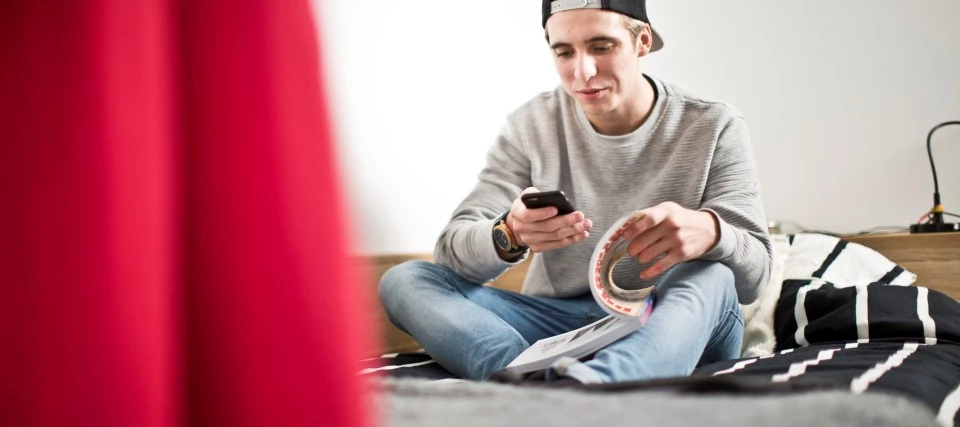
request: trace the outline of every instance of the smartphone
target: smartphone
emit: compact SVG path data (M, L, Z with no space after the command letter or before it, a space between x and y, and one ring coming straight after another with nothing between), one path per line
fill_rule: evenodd
M563 192L559 190L549 191L534 193L528 193L521 195L521 202L529 209L544 208L542 207L553 206L558 209L558 215L563 215L571 213L576 210Z

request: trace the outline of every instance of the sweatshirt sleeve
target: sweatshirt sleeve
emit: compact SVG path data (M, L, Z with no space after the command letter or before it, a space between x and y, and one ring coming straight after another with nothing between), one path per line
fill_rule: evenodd
M472 191L456 208L450 221L441 233L434 250L434 259L437 264L444 266L475 283L484 283L496 278L508 268L522 261L526 255L512 262L504 261L498 256L492 236L492 232L496 219L509 209L522 190L531 185L529 158L523 150L514 126L508 121L501 131L492 147L488 150L486 164L479 174L477 183Z
M700 209L709 212L718 220L720 234L717 244L701 257L705 259L719 261L730 267L733 272L740 304L749 304L757 298L761 287L768 280L772 257L772 246L766 227L766 220L760 197L760 188L746 124L741 116L730 121L721 132L712 161L702 203Z

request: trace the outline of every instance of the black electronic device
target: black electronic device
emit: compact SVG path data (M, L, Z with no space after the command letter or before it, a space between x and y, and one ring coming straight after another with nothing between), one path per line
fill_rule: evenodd
M534 209L552 206L558 208L558 215L563 215L571 213L576 210L573 205L563 192L558 189L553 191L549 191L533 193L528 193L521 195L521 202L529 209Z

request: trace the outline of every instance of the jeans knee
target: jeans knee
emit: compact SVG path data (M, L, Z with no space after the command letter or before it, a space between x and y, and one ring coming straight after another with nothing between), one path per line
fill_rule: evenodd
M388 311L397 300L410 292L412 287L423 281L422 279L425 272L429 271L432 264L426 261L412 260L394 266L388 269L380 278L378 289L378 296L381 303Z
M454 274L444 267L429 261L411 260L389 268L381 277L378 288L378 296L382 306L391 317L396 314L411 309L411 306L417 306L423 302L423 297L439 291L456 291L453 281Z
M707 286L703 287L712 293L711 297L720 304L720 309L724 311L732 311L735 315L739 317L739 302L735 284L735 279L732 270L726 265L720 262L714 261L696 261L699 265L707 279Z
M733 272L728 266L719 261L699 260L694 260L686 263L706 274L716 278L718 280L727 280L731 282L733 281Z
M675 290L685 289L684 293L692 293L696 298L704 303L719 302L723 307L737 304L737 296L732 269L720 262L701 260L694 260L677 265L664 276L662 284Z

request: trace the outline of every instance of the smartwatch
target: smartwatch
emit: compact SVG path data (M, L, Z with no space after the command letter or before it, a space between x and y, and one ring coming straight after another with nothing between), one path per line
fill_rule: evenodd
M510 212L509 210L497 219L497 222L493 229L493 239L496 246L501 252L511 255L523 254L528 248L524 246L519 246L513 233L507 224L506 219Z

